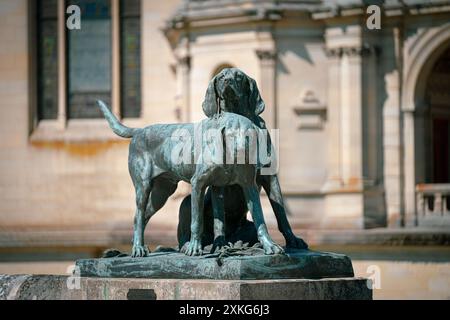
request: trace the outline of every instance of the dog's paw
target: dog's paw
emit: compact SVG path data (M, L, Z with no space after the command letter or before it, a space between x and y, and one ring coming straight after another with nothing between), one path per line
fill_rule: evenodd
M202 255L202 250L201 241L199 240L192 240L186 244L182 249L182 252L189 256L197 256Z
M219 250L223 248L223 247L227 245L226 241L224 236L218 236L214 241L212 247L210 251L210 253L214 253Z
M286 237L286 246L287 248L304 249L308 249L308 244L302 239L292 234L288 237Z
M275 243L272 241L265 241L262 243L264 250L265 254L268 255L278 254L282 254L284 253L284 249L279 245Z
M144 257L148 256L150 252L147 246L134 245L132 249L132 257Z

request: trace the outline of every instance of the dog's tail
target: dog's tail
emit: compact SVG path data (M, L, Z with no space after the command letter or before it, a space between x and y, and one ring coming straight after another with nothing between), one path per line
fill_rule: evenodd
M97 100L97 102L104 116L108 122L113 132L119 136L125 138L132 138L138 129L132 128L127 127L120 123L119 121L110 110L103 101L99 100Z

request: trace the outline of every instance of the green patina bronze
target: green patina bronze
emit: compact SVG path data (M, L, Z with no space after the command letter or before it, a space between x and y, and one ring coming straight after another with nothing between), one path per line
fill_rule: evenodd
M86 277L117 278L185 279L247 280L278 279L300 279L345 278L354 276L351 260L346 256L341 254L318 252L301 249L286 249L285 254L266 255L262 248L249 247L234 250L222 249L215 253L201 256L190 257L178 252L154 252L141 259L135 259L129 256L117 258L85 259L77 261L77 266L81 276Z
M192 193L183 203L180 209L180 217L178 237L180 250L190 256L201 255L204 246L213 243L213 249L222 247L230 240L241 240L254 243L256 239L260 242L266 254L275 254L282 253L283 249L271 239L265 223L259 197L259 190L263 187L268 195L277 219L279 228L286 240L287 247L292 248L307 249L306 243L294 235L287 219L279 184L276 174L263 175L260 170L268 164L261 162L259 149L267 146L256 143L257 162L249 162L250 154L244 163L225 161L227 154L248 153L248 141L245 135L249 132L260 133L265 129L264 121L259 116L265 108L255 81L238 69L231 68L223 70L210 81L202 108L208 118L197 124L190 123L182 124L153 125L143 128L129 128L120 123L103 102L99 101L99 105L113 132L124 138L131 138L128 164L131 177L135 188L136 204L132 257L144 257L150 253L144 242L144 230L149 220L165 203L170 195L174 193L180 180L192 184ZM208 152L214 157L221 158L222 162L199 162L194 149L195 139L188 150L188 161L178 162L180 157L185 160L186 154L180 154L179 158L173 156L177 147L173 137L183 133L187 136L197 138L198 131L202 137L212 129L221 133L222 140L218 142L202 138L199 148L202 155ZM231 146L225 144L226 138L231 135L237 138ZM246 216L248 209L251 213L254 226L249 226ZM275 152L269 138L267 143L269 153ZM205 192L208 187L208 195L205 202Z
M264 121L260 116L265 107L255 81L238 69L228 68L223 70L210 81L202 107L207 118L198 123L157 124L142 128L129 128L120 123L103 101L98 103L113 132L124 138L131 138L128 163L130 174L135 188L136 202L132 251L130 255L111 249L100 259L77 260L77 265L82 276L111 277L220 279L266 279L352 277L353 271L350 259L342 255L309 251L307 245L302 239L295 236L288 221L279 182L276 173L265 170L276 160L274 147L269 137L251 144L248 132L259 135L267 130ZM179 210L178 247L150 253L144 242L144 230L150 219L176 190L179 180L192 184L192 193L183 200ZM287 243L284 248L274 242L268 232L261 206L259 194L262 187L267 194L280 229ZM217 132L220 139L209 138L208 132ZM234 159L238 154L244 154L244 162ZM270 162L260 155L268 153ZM252 222L247 220L248 210L252 216ZM233 143L229 143L228 137L233 137ZM233 160L228 162L230 154Z

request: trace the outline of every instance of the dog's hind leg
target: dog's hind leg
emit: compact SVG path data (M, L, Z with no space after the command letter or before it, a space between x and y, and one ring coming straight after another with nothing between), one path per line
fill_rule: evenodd
M264 174L264 176L260 175L257 180L263 187L269 199L277 221L279 231L282 233L286 241L286 247L302 249L307 249L308 246L304 240L295 236L287 219L282 195L281 190L278 179L276 175L269 176Z
M212 206L213 210L214 222L214 239L212 248L211 253L215 252L216 249L219 249L226 245L225 234L225 222L224 199L224 187L211 187Z
M180 205L179 212L179 221L177 231L178 246L183 253L186 250L181 250L190 240L191 211L192 207L191 202L191 194L185 197ZM209 245L213 243L214 237L214 226L213 228L214 221L212 205L212 201L211 188L208 188L205 194L204 203L204 225L202 241L202 246L204 247Z
M135 188L136 204L136 211L134 219L133 245L131 256L134 257L141 257L146 256L149 252L144 243L145 213L152 185L151 181L152 169L151 160L149 154L141 150L135 140L130 143L129 164L129 171Z
M163 207L167 200L175 191L177 187L177 184L161 177L158 177L153 180L153 183L150 194L147 204L144 217L143 226L144 230L151 217L159 210Z
M136 202L136 211L134 219L134 231L133 238L132 257L142 257L147 256L149 252L148 248L144 245L144 241L145 215L144 217L146 207L150 192L150 181L145 180L135 184Z
M266 254L275 254L284 252L283 248L274 242L270 236L268 232L267 227L265 223L262 209L259 196L258 188L254 185L255 186L242 186L243 191L245 196L248 207L252 215L252 218L256 228L259 241L262 244Z

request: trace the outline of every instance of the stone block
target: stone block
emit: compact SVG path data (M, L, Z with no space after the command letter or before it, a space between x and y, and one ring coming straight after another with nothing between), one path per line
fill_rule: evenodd
M367 279L357 278L301 279L266 280L194 280L172 279L135 279L101 278L80 278L80 287L70 289L67 285L68 276L45 275L16 275L12 276L0 275L0 300L138 300L287 300L317 300L321 299L330 300L345 300L349 299L372 300L372 290L368 288Z

